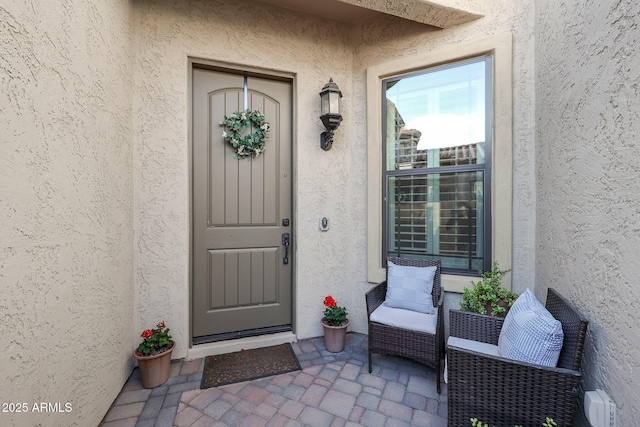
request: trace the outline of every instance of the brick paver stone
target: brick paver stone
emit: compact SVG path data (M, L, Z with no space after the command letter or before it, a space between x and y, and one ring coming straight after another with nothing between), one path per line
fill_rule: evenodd
M277 412L277 409L265 403L261 403L259 406L254 409L253 413L259 416L268 420L272 418Z
M206 414L217 420L219 420L227 411L231 409L232 405L228 402L218 399L206 407L203 411Z
M334 389L356 397L362 392L363 386L355 382L346 380L347 379L338 378L334 383L332 387Z
M333 415L318 409L311 407L305 407L299 417L299 421L305 425L317 427L325 427L330 425L333 419Z
M188 401L189 406L190 406L201 411L222 395L223 393L222 391L214 388L212 388L203 391L195 397ZM190 392L184 392L182 400L184 403L184 395Z
M238 426L242 421L245 417L245 414L240 413L233 410L229 410L221 417L220 421L224 423L229 426Z
M287 397L287 398L295 400L299 400L301 396L305 393L306 389L304 387L294 384L289 384L291 385L287 386L283 392L283 396Z
M361 406L355 406L352 411L349 417L349 421L357 423L359 422L366 409L367 408L365 408Z
M268 422L265 427L283 427L291 420L287 417L281 414L275 414Z
M430 398L434 399L438 399L438 393L437 393L435 381L422 377L415 376L411 376L408 383L407 387L407 391L421 395Z
M385 427L411 427L411 424L407 422L400 420L392 418L388 418L385 424Z
M246 415L252 412L252 411L258 406L246 400L242 400L234 405L232 409L237 412L242 413Z
M325 396L328 391L328 389L315 384L311 384L305 393L301 397L299 401L306 405L317 407Z
M178 427L189 427L197 420L204 415L199 411L190 407L185 407L182 411L178 412L175 418L174 425Z
M172 407L168 408L163 408L160 412L153 427L170 427L174 426L174 420L176 416L177 407Z
M436 414L438 413L438 407L439 403L437 400L431 399L427 399L427 404L426 411L431 413Z
M410 421L414 412L411 408L389 400L383 399L380 403L378 408L379 412L380 412L388 417L393 418L400 419L406 421Z
M319 408L325 411L341 417L347 420L356 402L356 397L334 390L329 390L319 406Z
M216 420L206 415L204 415L200 418L193 424L189 427L210 427L216 424Z
M148 399L144 407L142 412L139 417L141 419L156 418L162 408L164 400L164 396L155 396L157 397L152 397Z
M315 378L315 377L309 374L303 372L303 373L298 374L293 381L294 384L299 385L305 388L310 386L313 382Z
M370 387L375 388L382 391L386 385L387 381L384 379L368 373L358 375L357 382L366 387Z
M196 373L202 370L204 365L204 359L195 359L197 360L187 361L183 362L183 363L182 367L180 371L180 375L187 375Z
M266 397L263 403L267 404L275 408L280 408L287 400L285 397L277 394L270 394L270 395Z
M115 406L133 403L140 402L145 402L149 397L151 393L152 389L143 389L137 390L124 392L120 394L114 403Z
M339 376L348 380L355 380L360 373L361 369L361 366L348 363L347 363L340 372Z
M145 405L145 402L139 402L135 403L117 406L112 407L107 414L104 420L106 422L129 418L134 417L138 417L141 413Z
M444 383L441 395L436 392L435 371L406 359L389 356L375 355L373 374L368 374L367 337L359 334L350 334L347 348L341 353L328 353L321 337L292 344L303 370L295 372L203 390L199 389L205 359L189 361L172 361L171 376L165 384L150 391L141 386L139 370L135 369L105 417L100 427L207 427L217 425L263 427L294 427L298 426L343 427L369 426L378 427L399 427L410 426L447 427L447 389Z
M101 424L101 427L137 427L137 417L132 417L134 418L129 418L110 422Z
M283 374L274 377L272 382L270 383L273 385L283 388L283 389L290 385L294 378L292 375L288 374Z
M268 420L258 416L258 415L253 414L249 414L248 416L244 418L240 424L238 424L238 427L263 427L267 424Z
M367 409L362 416L360 421L361 425L369 427L383 427L386 421L386 417L381 413L370 410Z
M424 411L427 407L427 403L429 400L433 402L434 401L423 396L418 395L414 393L405 393L404 398L402 402L403 404L412 408Z
M284 403L277 413L279 413L293 420L297 419L300 414L305 407L306 406L298 402L293 400L289 400Z
M373 410L377 410L379 404L381 399L377 396L367 393L362 393L357 399L357 405L361 406L367 409Z
M329 368L329 365L326 365L324 369L322 369L320 373L318 375L319 378L332 382L337 378L339 372L337 370Z
M389 400L399 403L403 401L405 393L405 386L401 384L389 381L386 385L382 395L383 398Z

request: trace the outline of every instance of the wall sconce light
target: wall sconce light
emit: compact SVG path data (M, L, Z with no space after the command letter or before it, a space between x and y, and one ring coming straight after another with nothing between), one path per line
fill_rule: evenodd
M321 114L320 118L326 130L326 131L321 134L321 148L327 152L332 147L334 131L337 129L343 119L340 113L340 99L343 95L337 85L331 78L330 81L325 85L320 93L321 101Z

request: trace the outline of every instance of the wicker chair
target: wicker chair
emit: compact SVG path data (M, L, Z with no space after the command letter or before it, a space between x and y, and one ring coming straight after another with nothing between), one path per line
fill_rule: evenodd
M435 334L428 333L395 327L371 321L371 313L385 301L387 287L387 281L383 282L366 293L366 300L368 323L368 350L369 372L372 371L372 353L402 356L436 369L437 381L437 392L440 393L441 362L444 355L443 298L445 293L441 292L440 270L441 272L440 261L397 258L389 258L395 265L422 267L437 266L433 282L432 297L434 306L437 311L437 320Z
M569 302L550 287L547 294L546 307L553 316L562 323L564 338L562 350L556 367L549 367L502 358L447 345L448 381L448 419L450 427L469 427L472 416L490 425L503 426L521 425L525 427L540 427L547 416L553 418L559 427L571 427L576 411L579 385L582 377L580 370L588 322L575 310ZM497 345L500 332L504 319L455 310L450 310L450 336Z

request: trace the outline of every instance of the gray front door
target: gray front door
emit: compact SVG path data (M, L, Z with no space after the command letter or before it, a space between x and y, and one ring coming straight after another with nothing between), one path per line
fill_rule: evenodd
M198 342L198 337L252 335L260 332L290 329L292 316L292 247L283 245L283 234L288 232L291 243L292 195L292 82L193 68L193 280L192 323L194 342ZM246 108L262 112L270 126L266 139L266 152L248 159L236 159L234 150L223 138L220 124L224 116Z

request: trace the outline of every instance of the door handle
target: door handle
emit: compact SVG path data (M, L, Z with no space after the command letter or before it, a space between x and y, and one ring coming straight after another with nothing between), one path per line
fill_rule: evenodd
M282 236L282 244L285 248L285 254L283 258L283 265L287 265L289 261L288 258L288 249L290 245L290 233L283 233Z

